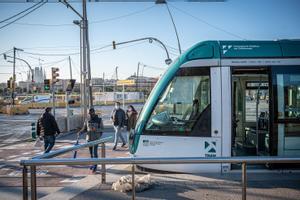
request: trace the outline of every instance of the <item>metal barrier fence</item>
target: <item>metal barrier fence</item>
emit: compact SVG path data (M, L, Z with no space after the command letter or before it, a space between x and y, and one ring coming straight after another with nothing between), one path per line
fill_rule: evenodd
M37 156L34 157L30 160L35 160L35 161L43 159L43 160L47 160L48 158L52 158L69 152L78 150L79 149L96 145L101 144L101 158L105 158L106 153L105 152L105 143L112 140L114 138L111 136L105 138L86 143L63 149L58 150L44 154ZM23 167L23 172L22 170L23 176L23 199L26 200L28 199L28 179L27 175L28 171L27 166L26 164L22 164L25 160L21 160L20 162ZM36 166L31 166L30 172L31 184L31 199L37 200L36 185ZM101 164L102 183L105 183L106 179L105 164ZM29 161L28 159L24 162Z
M247 164L254 164L277 163L300 163L300 157L217 157L213 158L193 157L167 157L139 158L133 157L131 158L107 158L75 159L60 159L50 160L44 159L22 160L20 164L23 165L23 191L27 195L28 189L27 178L27 166L30 166L31 170L31 192L32 200L36 200L36 166L61 165L88 165L101 164L102 166L108 164L120 165L121 164L132 164L132 183L133 187L132 194L132 199L135 200L135 179L134 181L135 173L135 165L138 164L212 164L223 163L238 164L242 164L242 199L246 200L247 176L246 168ZM23 195L23 199L28 199L26 198Z

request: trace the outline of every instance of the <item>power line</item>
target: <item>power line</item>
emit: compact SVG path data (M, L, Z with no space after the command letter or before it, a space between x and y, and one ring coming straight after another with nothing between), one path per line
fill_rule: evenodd
M101 23L111 21L120 19L134 15L147 11L155 7L155 5L148 7L144 9L133 12L119 16L105 19L96 21L90 22L90 24Z
M247 40L246 39L234 33L233 33L221 28L209 23L208 22L193 15L181 9L180 9L169 3L169 5L170 5L177 10L197 20L215 29L225 33L227 34L243 40Z
M155 7L155 5L148 7L141 10L140 10L126 14L115 17L104 19L102 20L90 21L89 24L95 24L102 23L110 21L112 21L128 17L141 13L145 12ZM22 22L24 23L14 23L18 25L32 26L36 26L51 27L57 27L70 26L74 26L74 24L50 24L32 23L26 23Z
M45 4L46 2L41 3L42 1L39 3L37 4L41 4L30 11L21 16L10 22L0 27L0 29L1 29L12 24L17 21L21 19L29 14L33 12Z
M35 7L43 1L41 1L28 8L16 14L1 21L0 22L1 23L5 22L13 18L14 18L19 15L25 12L26 12L31 9Z

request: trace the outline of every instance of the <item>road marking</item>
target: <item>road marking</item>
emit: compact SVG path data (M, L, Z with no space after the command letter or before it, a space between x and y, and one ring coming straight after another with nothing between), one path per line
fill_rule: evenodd
M82 177L71 177L73 178L68 178L61 181L59 182L64 183L75 183L82 179Z
M20 155L11 155L13 156L9 156L6 158L11 159L18 157Z
M22 160L27 160L31 158L29 157L16 157L16 158L8 160L8 161L12 162L13 161L18 161L18 162Z
M24 152L26 153L22 153L22 155L28 155L32 153L29 152Z
M21 169L17 169L19 170L16 170L8 174L8 176L14 176L12 177L21 176L23 175L23 171ZM37 170L36 173L37 176L43 176L48 174L48 170ZM31 171L28 171L28 175L30 172Z

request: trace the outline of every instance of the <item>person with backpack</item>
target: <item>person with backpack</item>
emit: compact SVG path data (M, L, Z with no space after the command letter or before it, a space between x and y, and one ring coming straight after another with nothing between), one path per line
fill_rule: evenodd
M125 123L125 114L124 110L120 108L120 102L115 102L115 108L113 110L111 115L111 119L112 119L115 131L114 145L113 150L117 150L116 149L118 142L119 137L122 141L122 146L120 147L124 147L126 144L126 142L122 134L122 128L124 127Z
M97 140L102 136L103 130L104 128L102 118L97 115L94 108L90 108L89 111L89 117L84 124L83 128L80 130L78 136L84 132L87 132L86 137L86 141L89 142ZM90 147L89 146L89 150L91 158L98 158L98 144ZM97 165L95 165L90 168L94 174L97 170Z
M60 130L59 129L56 121L54 117L51 113L51 107L47 107L45 110L45 111L38 120L37 125L37 134L40 140L44 140L44 153L48 153L51 151L55 144L55 140L57 135L60 134Z

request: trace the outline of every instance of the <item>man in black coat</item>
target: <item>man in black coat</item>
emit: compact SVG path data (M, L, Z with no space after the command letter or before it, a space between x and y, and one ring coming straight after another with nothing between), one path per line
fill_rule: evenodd
M37 125L37 134L41 140L43 136L44 142L44 153L46 153L50 152L53 147L55 143L55 141L56 135L60 134L60 131L57 124L55 119L53 115L50 113L52 108L51 107L47 107L45 110L45 111L39 119Z

